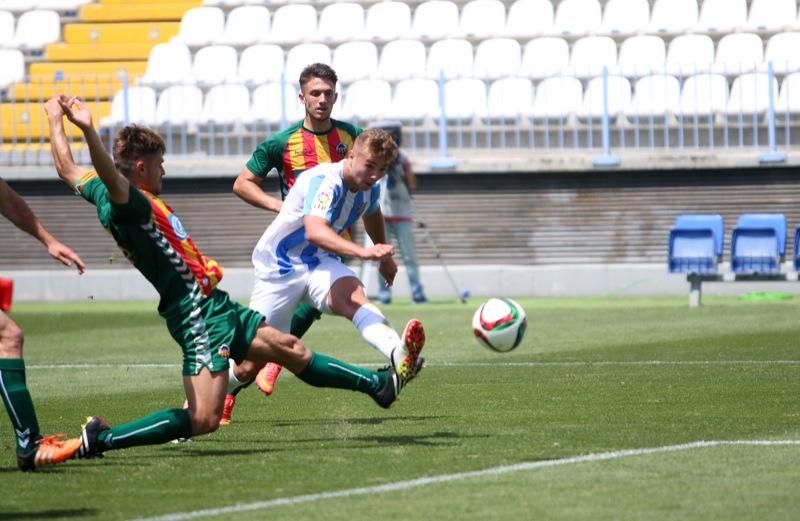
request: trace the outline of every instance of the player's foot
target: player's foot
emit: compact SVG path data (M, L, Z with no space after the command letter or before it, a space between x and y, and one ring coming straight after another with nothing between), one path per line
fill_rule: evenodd
M425 343L425 333L422 323L416 319L412 319L407 323L402 336L403 345L398 348L402 351L393 353L392 359L397 373L405 384L415 377L421 367L417 365L420 358L420 353Z
M222 416L220 422L220 426L229 425L232 420L232 411L235 405L236 401L236 396L231 394L227 394L224 403Z
M397 399L403 386L403 382L402 380L395 371L387 371L386 378L382 387L372 396L376 403L383 408L387 409L390 408Z
M80 439L76 438L68 439L64 440L64 434L57 434L43 437L36 442L36 446L26 453L16 455L19 468L23 471L32 471L45 466L58 464L74 457L81 445Z
M77 458L90 458L103 457L103 453L107 448L104 443L97 439L100 433L111 428L103 418L99 416L87 417L86 423L83 424L80 439L80 447L76 455Z
M283 368L281 365L273 363L267 363L259 372L255 380L258 389L263 393L268 396L273 393L275 384L279 374Z
M426 360L424 356L419 356L416 363L416 367L414 373L414 375L409 381L417 376L421 372L425 365ZM387 371L391 369L391 365L386 365L377 370L380 372Z

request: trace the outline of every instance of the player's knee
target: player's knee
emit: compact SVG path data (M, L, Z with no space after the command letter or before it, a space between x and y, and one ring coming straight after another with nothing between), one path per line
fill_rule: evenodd
M208 413L196 415L192 417L192 432L193 436L201 435L211 433L218 429L221 418L221 413L214 413L210 412Z
M22 356L22 349L24 341L24 335L22 330L16 323L9 319L3 321L0 327L0 357L7 358L17 358Z

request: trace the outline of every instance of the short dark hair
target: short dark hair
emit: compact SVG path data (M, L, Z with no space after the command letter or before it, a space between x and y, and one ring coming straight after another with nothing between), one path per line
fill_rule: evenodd
M144 157L159 154L165 153L166 149L164 140L158 133L149 128L135 125L131 125L122 128L116 135L113 147L113 158L116 169L128 178L133 172L133 164L138 160Z
M319 78L331 82L335 88L338 78L334 70L329 65L322 63L314 63L305 67L300 74L299 81L301 91L306 83L307 83L313 78Z

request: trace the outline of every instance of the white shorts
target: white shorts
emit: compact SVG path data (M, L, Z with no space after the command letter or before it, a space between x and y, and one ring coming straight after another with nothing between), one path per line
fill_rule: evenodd
M324 313L330 313L328 297L332 285L341 278L350 277L357 278L354 272L340 261L331 257L322 257L319 264L313 271L297 270L279 278L264 280L256 277L249 307L261 313L265 318L267 324L285 333L289 333L293 314L299 304L304 301Z

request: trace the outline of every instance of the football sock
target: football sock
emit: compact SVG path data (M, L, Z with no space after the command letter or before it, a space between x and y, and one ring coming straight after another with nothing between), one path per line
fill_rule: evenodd
M311 360L304 370L295 376L306 383L316 387L322 387L346 389L357 391L372 395L381 388L387 373L378 373L365 368L354 366L322 354L313 352Z
M242 384L227 393L233 396L237 396L241 390L242 390L250 386L250 385L256 380L252 379ZM230 377L229 379L229 385L230 383Z
M192 436L190 416L187 410L174 408L157 411L134 421L112 427L100 433L97 438L106 445L108 449L119 449L136 446L158 444L164 443L179 438L188 438Z
M23 358L1 358L0 363L0 394L14 429L17 453L30 451L34 442L39 438L39 427L33 403L25 381L25 367Z
M238 394L239 390L249 385L253 381L244 382L240 381L236 376L235 371L236 364L233 360L229 360L228 390L227 391L228 394Z
M290 333L300 339L306 333L313 323L315 321L320 319L322 315L320 311L303 301L295 310L291 320Z
M352 322L359 331L364 339L373 347L383 354L387 359L391 360L392 352L397 346L402 344L401 339L378 308L372 304L363 304L356 312L353 317Z

